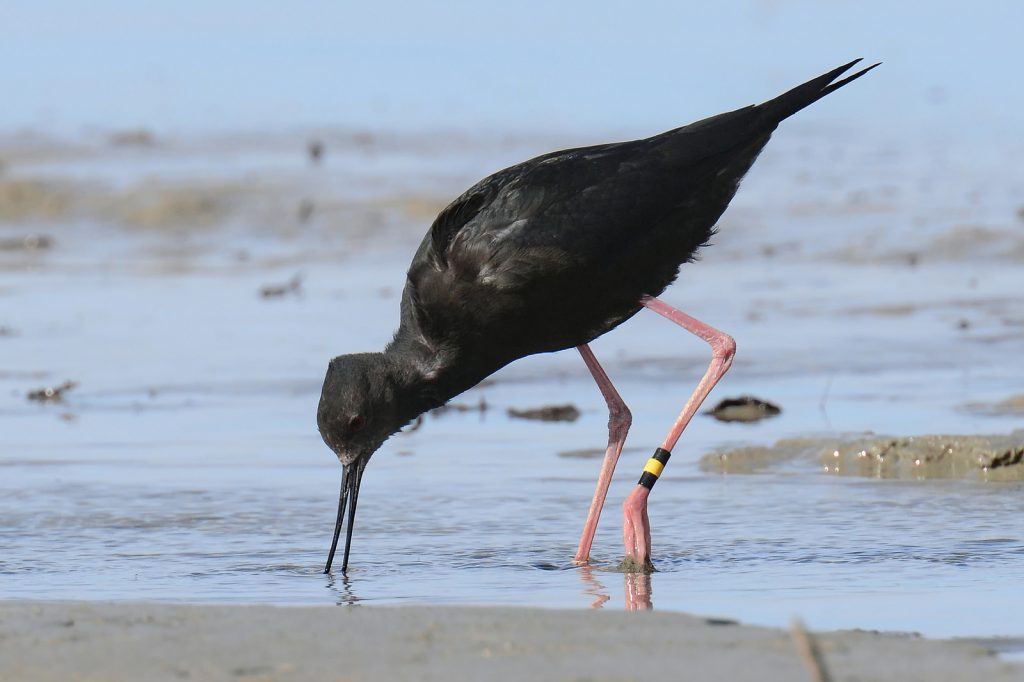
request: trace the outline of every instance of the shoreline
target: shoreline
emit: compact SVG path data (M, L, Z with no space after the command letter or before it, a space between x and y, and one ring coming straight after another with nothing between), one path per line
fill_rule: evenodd
M1 601L0 606L0 679L35 680L175 680L184 679L287 680L466 679L639 680L659 676L678 679L682 672L689 678L774 681L813 679L792 632L679 613L581 611L529 608L408 606L350 607L22 601ZM832 680L1020 680L1024 667L1003 659L983 641L924 639L911 634L841 631L811 635Z

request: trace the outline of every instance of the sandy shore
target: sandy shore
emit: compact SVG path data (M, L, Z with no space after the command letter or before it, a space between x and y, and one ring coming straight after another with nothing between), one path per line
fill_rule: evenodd
M594 612L504 608L442 607L291 607L37 602L0 602L0 680L447 680L639 680L643 679L812 680L788 632L675 613ZM814 636L833 680L1020 680L1022 668L1001 660L986 647L967 642L926 640L907 635L838 631Z

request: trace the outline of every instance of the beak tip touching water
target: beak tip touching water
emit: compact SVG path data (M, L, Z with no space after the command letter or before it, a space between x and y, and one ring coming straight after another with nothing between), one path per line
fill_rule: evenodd
M339 498L337 517L332 542L324 571L324 574L330 574L347 507L348 511L348 520L346 532L346 539L341 570L342 575L347 574L348 562L350 553L356 507L361 479L365 465L365 461L357 461L344 465Z

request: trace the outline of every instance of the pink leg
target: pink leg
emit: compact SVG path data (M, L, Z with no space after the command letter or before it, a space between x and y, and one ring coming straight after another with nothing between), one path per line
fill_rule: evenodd
M607 449L585 525L582 533L575 558L575 564L587 564L590 551L615 467L622 450L632 419L631 413L587 344L577 347L606 401L609 411L608 428L609 432Z
M713 388L731 366L736 349L735 341L729 336L653 297L646 297L641 301L644 306L663 316L704 340L711 346L713 354L709 367L695 390L674 423L659 449L648 463L641 481L624 503L624 541L627 560L632 559L646 566L650 560L650 525L647 512L647 502L650 491L670 453L693 416Z

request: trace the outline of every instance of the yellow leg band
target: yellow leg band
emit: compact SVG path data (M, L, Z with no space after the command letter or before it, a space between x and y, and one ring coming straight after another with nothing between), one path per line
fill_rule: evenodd
M656 477L660 476L664 468L664 464L652 457L647 462L643 471L649 473Z
M660 447L655 450L654 455L646 462L643 473L637 484L650 490L658 479L661 474L671 455L671 453Z

